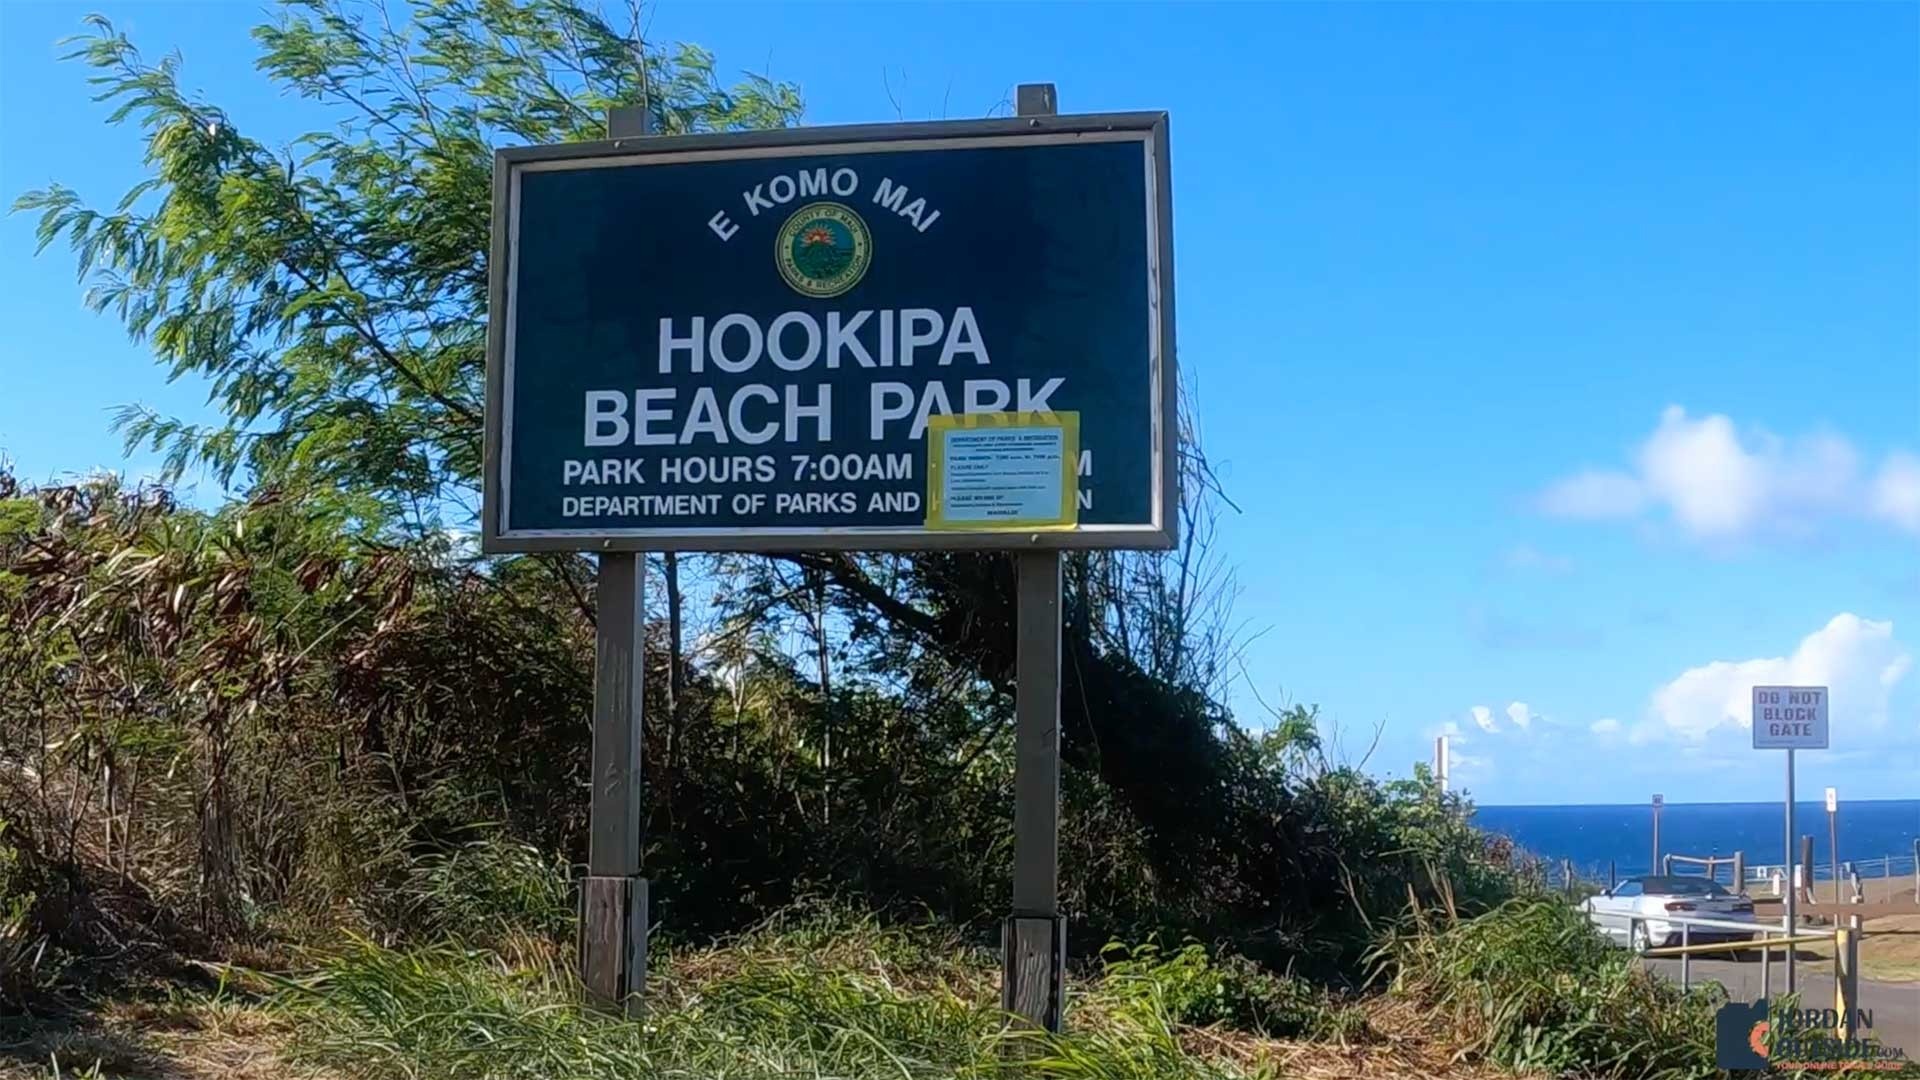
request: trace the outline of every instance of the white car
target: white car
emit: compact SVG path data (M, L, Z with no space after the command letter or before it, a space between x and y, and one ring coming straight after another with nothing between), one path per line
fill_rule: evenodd
M1627 879L1581 903L1580 908L1603 934L1639 952L1682 943L1683 925L1675 919L1698 918L1719 922L1752 923L1758 930L1752 900L1735 894L1708 878L1695 876L1659 875ZM1693 944L1753 940L1756 931L1742 931L1723 926L1707 927L1695 926L1686 931L1686 940Z

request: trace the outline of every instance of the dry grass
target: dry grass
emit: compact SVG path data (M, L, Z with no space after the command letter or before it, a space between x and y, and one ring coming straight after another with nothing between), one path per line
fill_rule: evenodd
M1467 1061L1451 1032L1429 1012L1406 1000L1383 997L1368 1002L1365 1008L1372 1039L1356 1043L1268 1039L1216 1027L1182 1032L1182 1046L1196 1056L1227 1062L1251 1075L1264 1067L1291 1080L1403 1080L1513 1080L1541 1074L1511 1071L1488 1063Z
M47 1023L0 1049L0 1080L52 1080L56 1077L140 1080L332 1080L338 1074L289 1062L280 1051L289 1028L286 1022L254 1007L205 1000L108 1004L95 1014L63 1023Z

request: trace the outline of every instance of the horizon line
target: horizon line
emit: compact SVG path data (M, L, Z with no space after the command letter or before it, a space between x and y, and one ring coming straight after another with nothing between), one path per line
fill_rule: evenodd
M1634 802L1578 803L1473 803L1473 809L1608 808L1634 808L1651 809L1651 800ZM1665 801L1662 805L1663 809L1679 806L1784 806L1784 799L1774 800L1760 799L1681 802ZM1840 799L1840 805L1871 803L1920 803L1920 796L1902 798L1866 798ZM1810 799L1796 798L1795 803L1824 806L1824 799L1817 797Z

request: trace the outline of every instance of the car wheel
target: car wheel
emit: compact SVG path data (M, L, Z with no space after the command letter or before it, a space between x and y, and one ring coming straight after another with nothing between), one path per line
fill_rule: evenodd
M1633 952L1637 954L1643 954L1653 947L1647 925L1643 923L1638 923L1632 928L1630 946Z

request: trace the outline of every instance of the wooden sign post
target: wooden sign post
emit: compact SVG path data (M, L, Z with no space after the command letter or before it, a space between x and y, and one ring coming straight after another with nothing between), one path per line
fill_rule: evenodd
M1063 577L1061 552L1054 550L1016 553L1016 679L1015 836L1012 910L1003 930L1003 1009L1055 1033L1061 1029L1064 998L1065 921L1058 911L1059 744ZM1022 84L1016 90L1016 110L1019 116L1051 116L1058 112L1057 94L1053 84Z
M647 880L640 875L644 839L644 647L646 554L639 551L604 551L598 557L596 639L588 866L580 896L579 947L582 983L597 1005L622 1008L630 1017L638 1014L645 987L649 920ZM616 140L654 135L651 108L643 106L609 109L607 134Z
M1060 551L1016 552L1016 727L1013 896L1011 912L1003 927L1003 1009L1050 1031L1060 1031L1064 999L1065 921L1058 911L1059 745L1063 577ZM1016 108L1019 116L1051 116L1057 113L1057 96L1053 84L1022 84L1016 90Z

